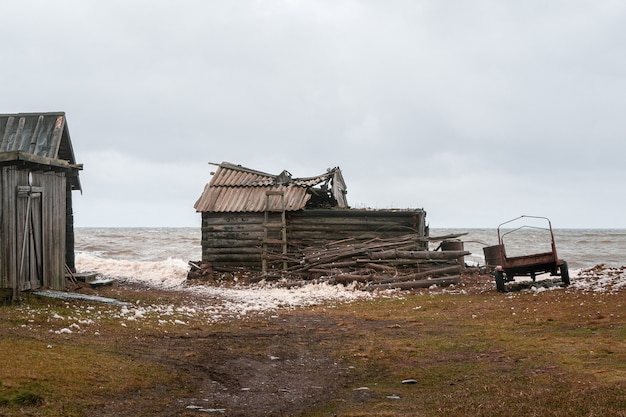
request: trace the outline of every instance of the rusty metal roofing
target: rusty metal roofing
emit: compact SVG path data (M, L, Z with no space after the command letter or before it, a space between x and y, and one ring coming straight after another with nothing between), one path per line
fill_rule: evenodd
M325 173L314 177L300 178L293 178L286 170L277 175L265 173L229 163L223 162L218 167L211 180L205 187L204 191L194 206L197 212L263 212L266 208L268 191L280 191L284 193L284 206L286 211L296 211L304 208L311 197L308 190L312 187L333 181L333 189L340 190L341 197L337 199L340 207L347 207L345 200L345 186L339 168L330 169ZM281 204L271 197L270 205Z
M73 189L80 189L80 184L77 173L83 167L76 164L65 112L53 112L51 113L32 113L0 114L0 154L13 155L12 159L28 161L37 163L49 160L51 164L57 167L66 167L73 172L73 175L67 175ZM12 158L3 158L7 161Z

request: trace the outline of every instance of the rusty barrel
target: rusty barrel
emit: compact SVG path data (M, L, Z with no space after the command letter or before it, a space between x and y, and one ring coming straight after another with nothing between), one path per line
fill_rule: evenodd
M458 240L445 240L441 242L440 249L443 251L464 251L464 245L463 241ZM459 265L463 268L465 267L464 257L462 255L458 260Z
M492 246L488 246L483 248L484 255L485 259L485 262L487 269L492 270L498 265L502 265L503 261L503 255L504 245L494 245Z

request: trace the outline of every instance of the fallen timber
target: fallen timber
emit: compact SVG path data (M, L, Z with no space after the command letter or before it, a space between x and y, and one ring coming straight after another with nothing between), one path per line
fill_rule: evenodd
M382 276L375 279L373 281L376 285L381 285L406 281L416 280L420 278L424 278L436 276L442 276L448 274L457 274L461 271L462 267L458 265L449 266L440 268L435 268L422 272L415 273L411 274L405 274L401 276L387 277Z
M411 281L403 282L393 282L385 284L374 284L367 287L366 289L370 291L389 289L403 289L424 288L428 288L434 285L437 286L447 286L460 283L460 276L451 276L449 277L444 277Z
M460 274L465 267L462 259L471 253L463 250L440 250L442 244L435 250L423 250L424 243L454 240L465 234L452 234L438 237L421 237L410 235L385 239L375 238L364 241L356 239L344 239L318 247L309 246L297 249L293 244L288 254L277 254L271 258L277 263L286 261L289 266L281 272L280 276L290 278L293 287L293 280L323 282L339 284L359 283L364 284L365 289L407 288L424 288L433 285L445 286L458 283ZM274 277L278 271L274 270Z
M266 273L253 280L282 280L279 284L291 287L313 282L324 282L334 284L346 284L356 283L363 289L369 290L425 288L435 285L446 286L458 283L465 266L462 258L471 252L458 249L459 245L454 246L456 250L443 250L444 245L440 244L435 250L427 250L428 244L456 240L465 234L453 234L436 237L420 237L414 234L390 238L348 238L327 243L322 246L302 246L291 244L287 253L268 254L268 263L273 267ZM192 271L199 271L198 265L192 265ZM286 268L280 268L286 263Z
M370 253L370 259L375 259L379 260L386 259L400 259L404 258L411 259L430 259L434 260L449 259L457 259L470 253L466 251L440 251L442 252L434 251L406 251L394 249L389 251Z

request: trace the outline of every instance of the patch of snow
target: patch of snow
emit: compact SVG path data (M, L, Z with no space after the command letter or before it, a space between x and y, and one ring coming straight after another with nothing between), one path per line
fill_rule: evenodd
M606 267L603 265L598 265L592 268L574 271L571 276L571 284L569 288L589 292L608 292L608 293L626 290L626 266L616 267Z
M68 328L63 328L54 332L56 333L54 334L71 334L72 332L73 331Z

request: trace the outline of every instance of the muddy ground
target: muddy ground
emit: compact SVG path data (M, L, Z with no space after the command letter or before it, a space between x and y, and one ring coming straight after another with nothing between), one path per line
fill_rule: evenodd
M196 326L181 334L154 334L135 339L118 339L114 348L138 360L166 366L180 381L180 388L165 408L159 398L172 395L171 386L156 387L150 392L142 391L123 398L112 398L102 407L92 410L89 416L196 416L200 415L257 416L295 416L332 401L342 401L339 391L344 389L355 390L351 383L357 371L337 357L336 350L346 337L354 337L354 329L367 333L368 327L381 325L352 317L348 323L345 316L340 319L324 313L322 308L309 308L293 311L280 311L265 317L255 317L218 331L212 326ZM123 283L109 289L99 289L97 294L122 299L132 299L134 292L150 291L150 297L169 302L177 302L177 297L189 298L189 294L149 289L132 284ZM463 291L475 293L492 290L491 276L467 273L463 278ZM357 390L353 394L366 400L369 392Z
M151 403L157 398L170 395L167 387L157 387L151 392L137 392L135 396L116 399L112 398L105 407L93 411L92 416L126 416L149 415L155 416L194 415L205 412L235 416L296 415L301 412L333 399L333 394L344 385L350 372L348 368L335 362L329 349L334 343L340 343L341 336L328 330L337 327L337 323L307 314L293 313L281 316L281 321L263 323L263 328L256 325L244 325L235 331L220 332L197 330L190 334L163 338L158 336L145 338L139 342L119 341L118 348L143 361L153 362L169 368L173 374L179 375L181 390L165 409L155 409Z
M335 310L327 305L294 309L281 309L240 319L234 318L211 324L191 319L185 325L164 327L125 320L102 315L101 323L88 324L89 330L67 334L49 329L69 325L67 318L58 325L53 322L38 329L31 327L13 327L12 336L42 339L44 343L71 345L75 343L109 352L114 356L121 356L143 369L165 369L167 378L156 378L157 383L113 395L99 396L96 390L90 389L86 399L95 405L86 409L84 415L96 417L115 416L195 416L203 415L264 416L332 415L333 404L368 404L372 399L373 391L359 388L359 381L379 379L377 374L366 374L389 368L373 367L367 370L368 354L366 347L370 337L411 340L425 329L419 315L398 325L391 310L389 315L369 320L357 310ZM126 282L118 282L111 286L94 289L84 286L76 291L80 293L108 297L138 305L158 304L180 306L209 301L187 291L160 290ZM496 292L491 275L475 272L464 273L460 285L453 288L436 288L402 291L393 296L401 298L413 294L435 295L445 292L461 296L450 299L452 305L461 300L468 317L474 312L472 303L499 303L511 297ZM556 291L553 298L563 296L579 303L579 290ZM458 358L468 364L474 357ZM394 382L400 385L402 378L394 376ZM354 303L355 309L364 304ZM355 357L360 365L355 367Z

